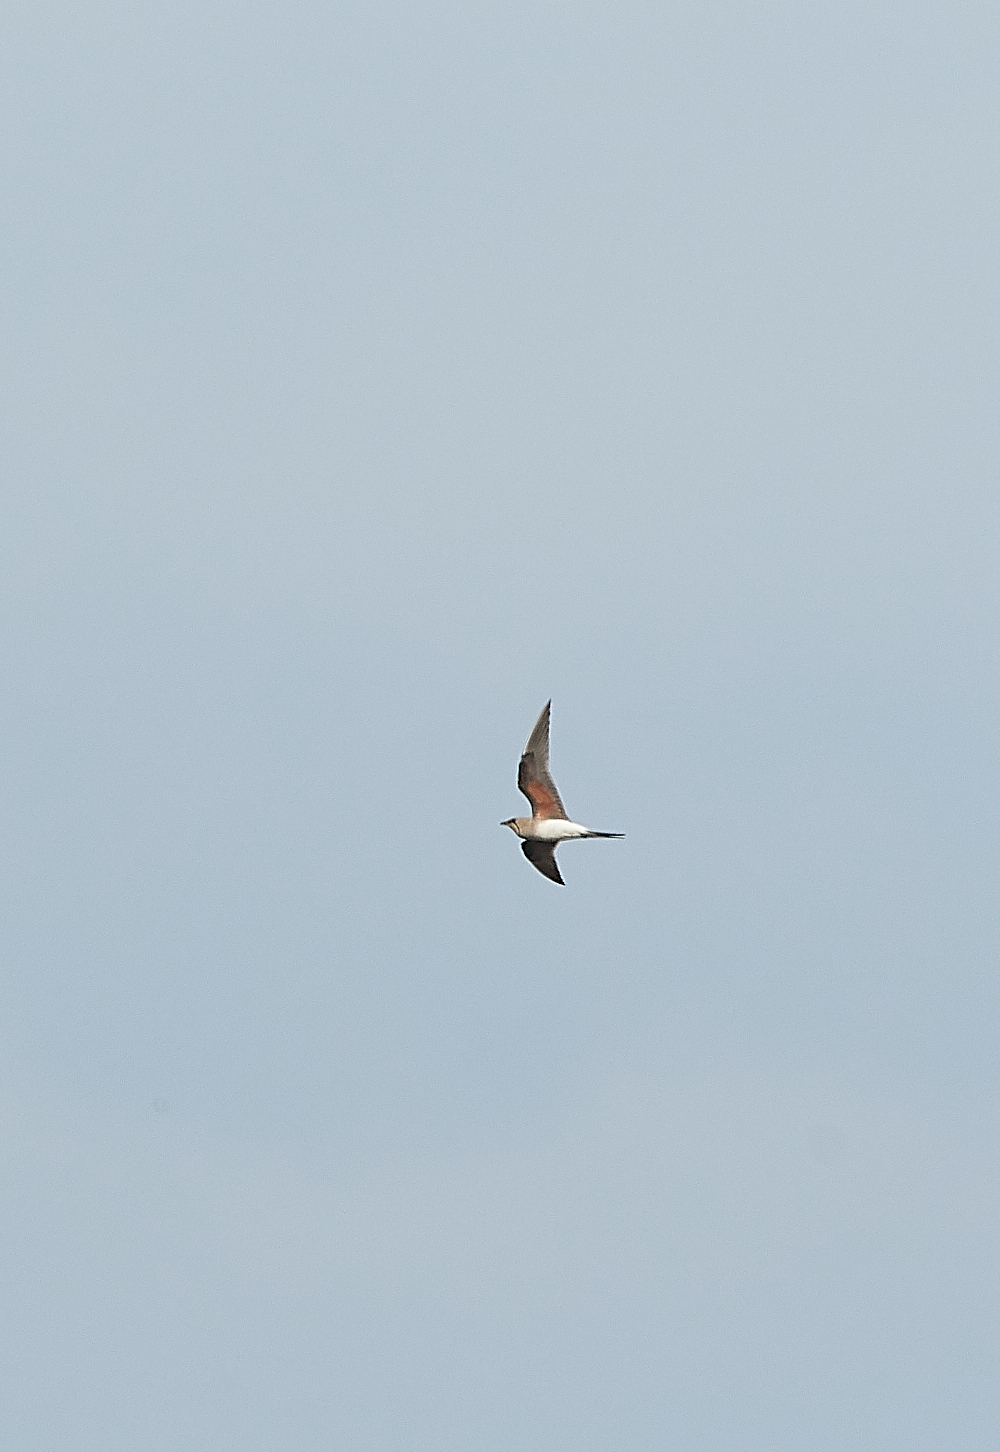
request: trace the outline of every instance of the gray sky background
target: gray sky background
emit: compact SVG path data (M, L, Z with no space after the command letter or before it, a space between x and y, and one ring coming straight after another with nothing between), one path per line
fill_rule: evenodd
M8 3L2 18L2 703L4 739L0 1358L7 1446L83 1452L443 1449L447 1452L827 1452L998 1446L998 837L998 13L991 4L190 4ZM550 694L555 776L572 813L627 839L563 847L564 890L534 874L498 821L518 810L516 756Z

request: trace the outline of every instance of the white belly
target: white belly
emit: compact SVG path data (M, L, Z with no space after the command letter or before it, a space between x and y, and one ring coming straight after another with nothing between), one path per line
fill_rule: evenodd
M588 829L581 825L562 819L536 819L532 824L531 835L535 840L552 841L560 841L575 838L587 837Z

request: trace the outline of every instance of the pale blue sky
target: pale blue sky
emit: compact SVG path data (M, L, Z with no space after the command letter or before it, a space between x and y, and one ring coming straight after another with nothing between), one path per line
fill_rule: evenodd
M995 1449L1000 1297L997 907L999 768L997 10L984 4L106 4L31 3L3 13L2 472L3 954L0 1075L0 1379L6 1442L20 1452L398 1452L883 1452ZM532 871L499 821L517 811L516 757L551 694L554 773L572 814L627 839L563 847L564 890Z

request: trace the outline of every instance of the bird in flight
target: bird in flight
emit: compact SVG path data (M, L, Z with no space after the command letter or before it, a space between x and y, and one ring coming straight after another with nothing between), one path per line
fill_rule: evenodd
M562 840L586 838L621 838L624 834L594 831L568 819L557 789L549 771L549 748L550 700L541 713L529 737L520 760L518 772L518 787L532 805L532 816L528 818L515 817L501 823L512 830L520 838L523 853L535 868L552 881L564 886L555 858L555 849Z

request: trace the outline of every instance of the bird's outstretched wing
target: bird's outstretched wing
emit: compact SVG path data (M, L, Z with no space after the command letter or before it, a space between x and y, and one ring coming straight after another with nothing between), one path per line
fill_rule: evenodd
M551 880L561 885L565 885L559 871L555 858L555 843L533 840L522 840L521 846L524 854L531 864L545 876Z
M551 701L549 701L540 715L528 739L519 764L518 777L518 787L531 803L533 817L548 819L565 819L567 815L559 794L549 771L549 728Z

